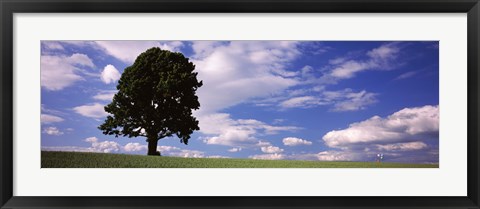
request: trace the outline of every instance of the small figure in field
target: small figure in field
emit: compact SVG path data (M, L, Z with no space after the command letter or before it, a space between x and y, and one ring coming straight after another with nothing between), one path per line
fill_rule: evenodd
M384 156L382 152L381 154L377 154L376 162L380 163L381 161L382 163Z

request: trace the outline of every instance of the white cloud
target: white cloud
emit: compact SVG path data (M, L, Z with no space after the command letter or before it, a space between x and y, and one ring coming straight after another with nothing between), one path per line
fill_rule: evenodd
M259 140L257 144L256 145L256 146L261 147L265 146L269 146L272 144L270 142Z
M336 151L330 150L332 151L325 151L321 152L316 155L319 161L354 161L362 159L362 156L358 154L360 153L350 152L340 151Z
M428 106L405 108L390 115L384 118L376 116L361 122L351 124L348 128L341 130L337 130L331 131L324 135L323 139L326 145L335 149L320 152L316 154L309 153L285 155L283 159L304 159L309 160L314 159L324 161L375 161L375 156L379 153L384 153L386 161L395 162L438 163L438 146L434 144L438 143L439 117L438 106Z
M104 118L109 115L109 114L105 112L104 107L104 105L98 103L94 103L94 104L78 106L73 108L73 110L77 113L86 117L95 118Z
M55 123L64 121L64 119L60 117L48 114L41 114L41 123L46 124Z
M231 158L231 157L219 155L212 155L210 156L205 157L208 158L218 158L216 159L223 158Z
M288 89L276 94L272 93L269 98L260 98L255 102L257 106L279 106L281 110L292 108L310 108L325 105L334 105L330 110L338 112L362 110L371 105L377 102L376 93L367 92L366 90L355 92L351 89L347 88L343 90L333 91L327 91L326 86L338 83L340 80L349 79L355 77L358 73L369 70L388 70L394 68L400 64L397 63L393 64L400 50L400 48L397 43L386 43L365 53L363 58L342 57L330 60L328 65L321 69L317 70L310 66L305 66L298 72L295 78L298 82L288 87ZM316 85L310 89L292 89L300 85ZM316 71L324 75L318 77Z
M198 59L204 58L212 53L215 49L216 48L222 45L222 42L216 41L193 41L191 46L193 50L195 53L195 58Z
M329 60L329 64L333 65L337 65L345 62L347 59L346 57L339 57Z
M154 47L159 47L162 49L172 51L177 51L183 46L182 42L175 41L171 42L163 42L163 43L156 41L96 41L95 43L101 48L108 54L128 64L133 64L138 55L144 52L148 49Z
M143 153L148 150L148 146L143 144L130 142L123 146L118 143L114 141L102 141L95 137L88 137L83 141L90 143L90 147L65 146L51 147L46 146L41 149L47 151L64 151L87 152L114 153L126 152L127 153ZM220 158L220 156L206 156L204 152L196 150L181 149L177 147L171 146L157 146L157 150L160 151L163 156L170 156L192 158L202 158L207 157L216 158Z
M112 100L114 96L117 92L117 90L109 90L105 91L102 91L93 96L93 99L105 101L112 101Z
M94 137L89 137L84 140L84 141L90 143L91 145L91 147L87 148L90 152L99 152L108 153L117 152L121 151L123 147L119 144L117 142L111 141L99 141L98 138Z
M302 97L297 97L291 98L280 103L279 106L281 106L283 108L296 108L300 107L303 108L307 108L325 104L327 103L321 101L320 98L319 98L312 96L300 96Z
M41 55L41 86L49 90L55 91L56 90L60 90L73 84L77 81L83 80L83 77L79 74L85 71L81 68L88 67L95 67L92 61L87 55L81 54L74 54L68 57L66 56L59 56Z
M110 83L114 83L120 79L121 75L119 72L113 65L110 64L106 66L105 65L104 69L101 74L101 79L104 83L108 84Z
M64 48L59 42L53 41L41 41L43 47L45 47L45 49L50 50L58 50L63 51L64 49Z
M265 147L261 147L261 151L265 153L270 153L268 154L276 153L280 153L284 151L284 150L278 147L274 146L269 146Z
M183 42L179 41L172 41L168 42L161 42L160 48L164 50L166 50L174 52L180 52L180 49L183 48L184 45Z
M312 145L312 142L307 140L302 139L295 137L287 137L282 140L282 141L284 145L288 146L292 146L307 145Z
M68 63L77 64L81 66L95 67L93 66L95 66L92 61L87 55L78 53L76 53L67 58Z
M415 71L410 71L405 73L404 73L400 75L396 78L395 79L395 80L399 80L409 78L417 74L419 72Z
M439 126L439 117L438 106L428 106L410 108L406 108L394 113L386 118L383 118L376 116L361 122L351 124L347 129L331 131L324 135L323 139L328 146L333 147L348 147L356 144L375 143L383 144L405 142L418 141L418 139L423 137L422 134L438 134Z
M67 44L67 45L71 45L77 47L91 47L97 49L99 49L95 43L94 41L57 41L60 43L64 45Z
M370 58L366 60L357 60L345 58L338 58L330 60L331 68L319 81L332 84L336 83L340 80L352 78L357 74L363 71L370 70L376 70L389 69L393 68L391 63L396 57L400 50L396 43L388 43L376 48L369 51L365 54Z
M101 141L103 142L98 142L92 143L92 145L91 149L95 150L93 151L96 152L100 152L107 153L118 152L123 148L117 142L111 141Z
M219 113L217 114L201 115L196 117L199 119L200 132L207 135L213 135L215 136L204 137L203 141L207 144L215 144L235 147L240 148L253 147L257 147L261 141L257 137L257 135L266 135L275 134L281 131L295 131L300 129L298 127L290 126L275 126L269 125L257 120L249 119L243 119L235 120L231 119L229 114L223 113ZM266 144L263 141L262 144Z
M128 143L122 148L127 152L135 152L144 151L148 150L148 149L147 145L143 145L139 143Z
M351 78L357 73L372 67L376 63L367 63L355 61L349 61L342 63L342 64L331 71L330 75L335 78L342 79L346 79Z
M170 153L170 156L174 156L188 158L203 158L205 157L205 153L201 151L193 150L181 150L180 152L176 152Z
M278 160L285 159L285 155L276 153L272 154L264 154L249 156L249 158L255 159L272 160Z
M204 143L209 144L213 144L231 146L240 146L244 147L250 145L251 146L257 143L258 139L254 137L255 131L253 130L243 130L239 129L236 127L231 127L233 128L223 131L219 136L209 137L205 139L204 138Z
M98 141L98 138L96 137L89 137L84 140L86 142L93 143Z
M163 156L186 157L184 158L203 158L205 157L205 153L202 151L195 150L181 149L177 147L169 146L159 146L158 145L157 150L160 151Z
M57 136L65 134L64 133L60 131L57 127L46 127L45 129L44 127L43 133L45 133L49 135L53 135Z
M227 152L238 152L242 150L242 148L232 148L227 150L229 151Z
M246 102L251 99L255 98L268 97L299 83L295 79L282 76L286 70L288 63L297 57L300 53L296 42L256 41L235 41L231 42L193 42L193 48L198 54L192 61L196 66L196 70L198 73L199 80L203 80L203 86L197 90L202 107L199 111L210 113L214 113L235 105Z
M137 57L139 55L143 52L152 47L159 47L160 43L156 41L96 41L95 43L99 45L105 52L114 57L128 64L132 64Z
M367 92L364 90L359 92L344 91L342 96L343 98L339 101L335 102L334 105L333 111L343 112L344 111L352 111L361 110L366 108L366 106L373 104L377 102L376 95L378 94Z
M56 151L73 152L94 152L88 147L70 146L42 146L41 149L43 151Z
M418 141L416 142L398 143L393 144L381 145L377 145L377 147L379 150L390 151L405 151L420 150L424 149L428 147L424 142Z
M381 60L385 60L394 58L398 53L399 52L399 48L395 46L395 43L388 43L390 44L385 44L377 48L373 49L366 54L372 58L372 59L376 60L380 59Z
M180 148L171 146L157 146L157 150L161 152L169 152L178 150L182 150Z
M357 92L355 92L349 88L337 91L328 91L323 88L319 87L315 87L307 91L303 91L299 94L308 94L313 92L315 95L310 94L306 96L298 96L286 99L278 104L282 109L297 108L310 108L325 105L333 105L332 111L340 112L347 111L355 111L364 109L368 106L373 104L377 102L376 95L378 94L374 93L368 92L364 90ZM269 100L270 104L275 104L279 102L274 99L270 101ZM261 102L265 102L265 100Z

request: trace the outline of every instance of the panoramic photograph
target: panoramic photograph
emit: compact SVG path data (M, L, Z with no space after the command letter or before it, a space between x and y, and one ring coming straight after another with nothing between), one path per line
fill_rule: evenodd
M136 41L46 40L41 42L40 62L41 78L41 168L439 168L439 41L190 41L140 40Z

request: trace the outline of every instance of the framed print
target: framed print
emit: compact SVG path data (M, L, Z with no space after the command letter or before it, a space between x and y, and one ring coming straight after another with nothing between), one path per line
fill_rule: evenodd
M2 1L1 66L1 204L1 208L139 208L373 208L478 208L478 94L479 82L478 1L335 1L206 1L73 1L35 1Z

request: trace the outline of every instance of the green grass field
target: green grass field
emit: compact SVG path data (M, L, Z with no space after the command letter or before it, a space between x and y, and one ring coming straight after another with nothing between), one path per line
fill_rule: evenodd
M276 160L231 159L194 158L167 157L118 154L92 153L68 152L64 152L42 151L41 156L41 167L44 168L438 168L438 164L416 164L364 162L338 162L316 161Z

